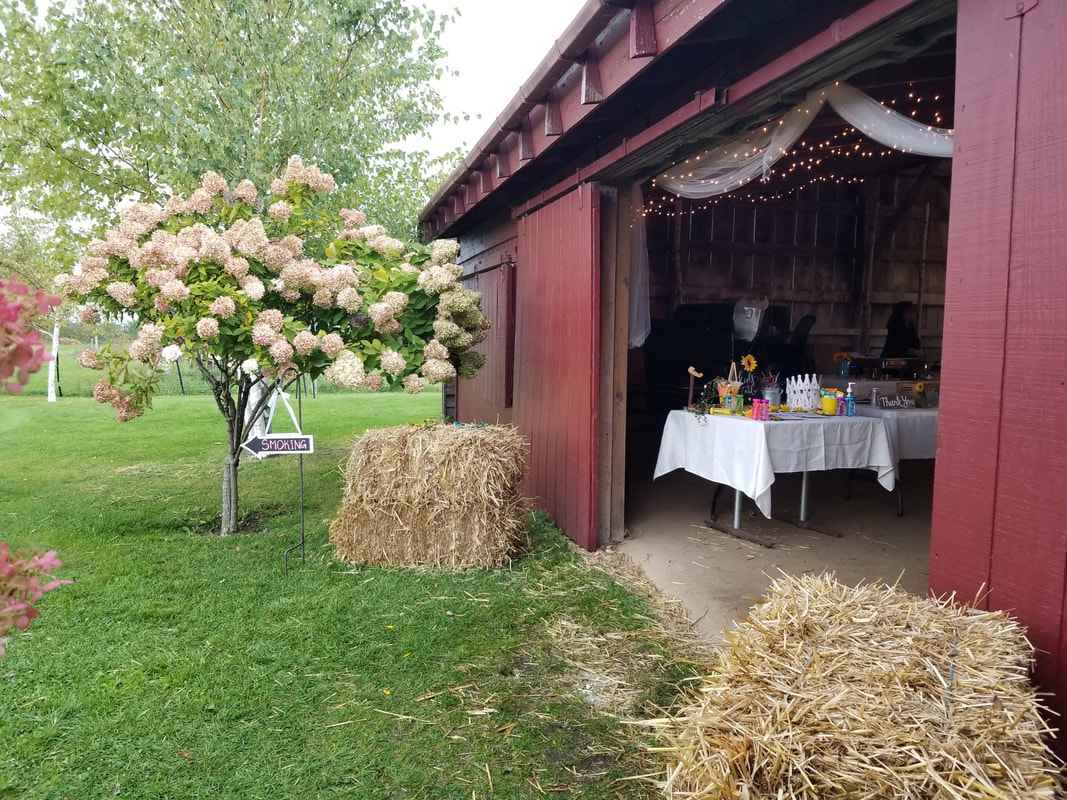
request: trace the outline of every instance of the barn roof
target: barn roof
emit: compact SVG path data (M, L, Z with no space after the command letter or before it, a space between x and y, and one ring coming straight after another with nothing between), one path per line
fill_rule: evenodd
M471 151L430 200L419 216L426 237L457 236L493 216L546 200L580 181L614 182L646 179L721 137L763 122L796 102L820 82L878 74L878 68L922 55L930 62L918 71L933 78L953 73L952 49L930 47L954 33L956 0L588 0L545 57Z

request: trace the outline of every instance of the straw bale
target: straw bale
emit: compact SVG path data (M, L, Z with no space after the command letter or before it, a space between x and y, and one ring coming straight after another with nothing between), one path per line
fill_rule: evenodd
M516 430L510 427L431 424L368 430L353 446L346 471L346 487L339 514L330 527L330 538L340 559L371 565L425 565L455 567L491 567L506 563L525 533L529 506L517 490L524 474L526 445Z
M698 696L662 729L678 760L667 774L667 798L984 798L1043 798L1064 796L1055 759L1047 745L1049 731L1027 673L1034 653L1021 627L1002 612L989 612L911 595L895 587L878 584L849 588L824 575L776 579L766 599L730 632L717 669L705 677Z

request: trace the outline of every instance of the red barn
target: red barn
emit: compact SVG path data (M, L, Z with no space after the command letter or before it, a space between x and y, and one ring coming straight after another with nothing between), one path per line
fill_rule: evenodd
M942 362L929 588L973 598L985 586L989 605L1009 609L1027 626L1039 651L1038 681L1061 696L1054 708L1067 711L1067 642L1064 635L1067 558L1067 330L1058 315L1067 298L1067 5L1043 0L588 0L549 53L421 215L426 236L459 238L467 285L484 293L483 307L493 320L486 369L455 390L455 414L459 419L514 422L532 443L528 489L572 539L589 549L622 535L627 448L662 404L677 406L686 364L729 359L733 312L749 297L773 297L767 316L795 329L804 317L816 318L804 355L823 373L835 349L878 350L890 307L901 298L915 301L926 351ZM814 93L839 85L933 131L951 129L948 152L936 156L884 142L832 102L809 105ZM794 113L811 115L796 139L783 144L772 136ZM722 159L751 160L758 151L760 162L741 180ZM731 192L706 191L718 179L738 182Z

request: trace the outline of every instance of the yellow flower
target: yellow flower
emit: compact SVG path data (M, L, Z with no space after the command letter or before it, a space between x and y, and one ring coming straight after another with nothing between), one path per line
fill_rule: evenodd
M843 361L850 361L851 357L849 353L845 351L840 351L834 354L833 359L836 363Z
M915 383L915 391L920 394L924 391L925 387L924 383L922 381Z
M757 359L751 354L746 354L742 360L742 364L745 371L752 372L757 368Z

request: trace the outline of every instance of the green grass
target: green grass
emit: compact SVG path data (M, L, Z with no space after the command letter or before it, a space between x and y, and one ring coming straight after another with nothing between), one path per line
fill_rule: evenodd
M241 513L259 518L259 532L224 538L207 535L219 507L223 422L209 397L161 397L143 418L121 426L108 408L83 399L0 397L0 537L16 546L59 550L63 577L74 581L41 599L42 616L24 633L14 635L0 669L0 799L175 798L483 798L553 797L638 798L653 796L649 784L626 778L651 770L639 731L589 706L574 679L579 654L552 632L572 622L629 643L634 680L646 698L667 703L693 669L679 664L649 630L646 604L574 555L556 529L535 518L530 551L508 568L459 572L356 568L333 561L326 531L341 499L341 466L354 436L368 427L416 421L438 413L440 396L322 395L303 404L304 431L315 435L315 453L304 458L307 564L291 556L288 578L282 575L282 553L299 539L298 460L281 458L241 465Z

